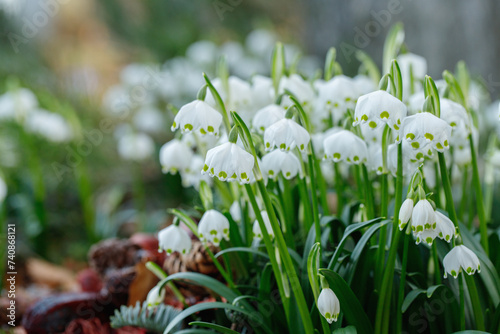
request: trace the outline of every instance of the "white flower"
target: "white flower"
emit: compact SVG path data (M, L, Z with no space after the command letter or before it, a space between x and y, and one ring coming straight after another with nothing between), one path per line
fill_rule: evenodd
M147 159L153 155L155 147L154 142L152 138L146 134L142 133L129 133L121 136L118 140L118 153L123 159L137 161L141 161Z
M420 82L425 76L427 72L427 63L426 59L421 56L415 54L409 53L401 54L396 58L400 68L403 81L403 96L405 100L411 94L421 90L422 86ZM411 68L412 78L413 76L413 82L411 81L410 70ZM413 85L413 92L411 89Z
M8 190L7 185L3 178L1 176L0 178L0 205L4 201L7 195Z
M22 119L27 116L28 113L37 108L38 102L36 96L29 89L21 88L14 91L10 91L0 96L0 119L11 119L18 118Z
M440 212L439 211L435 211L436 219L436 229L438 233L439 238L444 240L448 242L450 242L455 235L456 237L456 228L453 222L446 216Z
M298 100L303 106L310 105L313 100L315 95L312 87L310 83L303 79L299 74L293 74L289 77L282 77L279 86L279 90L280 94L285 92L286 89L291 92ZM294 104L293 103L288 97L289 96L284 96L282 100L282 105L286 108Z
M274 233L267 211L261 211L261 215L263 219L267 232L271 239L274 239ZM255 239L259 240L263 239L262 231L259 223L258 220L255 220L252 231L253 231L254 240Z
M331 159L335 162L345 161L352 164L357 164L364 163L368 160L368 155L366 143L360 138L351 132L346 130L341 130L327 137L324 142L325 159Z
M263 134L268 127L285 117L285 112L284 108L275 104L271 104L259 110L254 117L252 121L253 129L257 130L259 133Z
M374 81L369 77L365 75L356 75L353 79L355 85L358 92L358 96L360 96L372 92L377 89L377 87Z
M333 321L337 321L340 310L340 303L337 297L333 291L329 288L324 288L321 292L318 298L317 305L319 311L327 321L330 325Z
M406 225L410 219L412 215L414 203L412 199L408 198L402 203L399 213L399 229L402 230Z
M358 94L358 90L353 79L343 75L339 75L326 82L322 81L318 81L316 84L318 94L315 105L315 114L319 113L319 116L324 119L327 118L332 117L334 125L335 124L342 120L348 108L354 108Z
M299 159L291 152L284 152L280 150L275 150L270 153L266 154L262 159L261 169L265 173L272 179L276 179L280 171L286 179L291 179L298 174L302 178L303 176L301 163Z
M476 272L480 272L480 262L476 254L465 246L463 245L458 245L453 248L443 259L443 265L445 272L444 277L446 278L448 273L452 275L456 279L462 268L467 274L471 275Z
M180 171L182 172L190 170L193 154L191 149L182 141L177 139L173 139L162 146L159 153L160 164L161 164L163 173L170 173L174 174Z
M208 175L204 175L199 172L202 170L205 161L203 157L198 154L194 154L192 157L191 162L187 169L180 170L180 174L182 178L182 183L183 187L187 188L192 186L197 190L199 190L199 185L202 180L206 182L210 187L213 182L212 178Z
M424 200L419 200L413 209L411 218L412 222L412 230L416 232L421 232L425 230L434 229L436 228L436 217L434 209L430 203L427 199L422 199Z
M422 90L410 96L408 100L408 114L410 115L414 115L423 111L423 106L425 102L425 94Z
M379 90L360 97L356 105L353 125L355 126L362 123L368 123L369 126L374 129L383 124L388 124L393 130L400 131L401 123L407 112L407 108L405 104L395 97L383 90Z
M136 128L141 131L151 133L161 133L165 127L163 114L157 109L153 107L144 107L139 110L134 116L133 121Z
M383 174L384 170L382 155L382 148L380 144L376 143L370 143L367 145L368 157L366 165L370 168L369 169L376 172L378 176L379 175Z
M444 150L449 148L449 139L451 135L451 126L445 121L428 112L424 112L406 117L403 121L403 140L408 141L413 149L420 150L430 144L430 147L440 152L444 152ZM425 151L420 153L425 154Z
M301 152L305 152L305 151L310 140L310 136L307 130L291 119L284 118L271 125L265 130L264 139L265 146L267 151L273 150L276 147L283 151L293 150L297 146Z
M175 117L171 130L174 131L179 128L180 128L183 133L193 131L198 132L202 135L209 134L214 135L218 135L220 126L222 122L222 115L207 103L200 100L196 100L183 106L179 111Z
M208 151L202 173L207 173L212 177L216 177L222 181L238 181L241 183L249 183L254 163L254 157L236 144L229 142L227 142Z
M39 109L31 112L27 115L25 122L25 128L27 132L37 134L52 142L56 142L57 143L69 141L73 138L73 133L69 124L61 115L44 110Z
M146 299L148 308L153 308L157 306L162 303L165 297L166 290L161 288L157 285L151 289L148 294Z
M252 103L253 107L257 110L262 108L268 105L272 104L275 98L274 94L273 83L271 78L260 75L254 75L251 80L252 85L251 87L252 99Z
M225 216L221 213L215 210L209 210L204 213L201 219L198 226L198 233L201 241L205 243L210 242L218 247L222 239L229 240L229 222Z
M205 40L201 40L190 44L186 51L186 57L191 61L204 67L213 66L218 56L218 47L213 42Z
M191 239L187 233L187 232L177 225L171 225L161 230L158 235L159 247L159 252L162 252L162 250L165 250L167 255L169 255L176 251L180 253L185 254L191 249Z
M414 230L413 234L416 240L417 245L421 243L421 242L425 242L430 246L432 245L435 238L438 237L438 230L436 229L427 229L419 232L415 232Z
M223 101L225 106L228 111L237 111L247 125L253 116L252 93L251 87L249 83L235 76L229 76L227 84L229 90L228 93L220 78L217 78L212 81L214 87L217 91ZM214 107L215 101L209 88L207 91L206 102Z
M440 98L440 118L444 120L452 127L451 136L452 144L456 141L458 141L465 138L466 139L471 132L471 123L469 117L465 108L461 105L455 102L445 98Z

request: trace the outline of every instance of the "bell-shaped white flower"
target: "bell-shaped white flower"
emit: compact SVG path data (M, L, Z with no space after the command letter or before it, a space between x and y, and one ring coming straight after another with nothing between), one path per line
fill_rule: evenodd
M421 81L427 73L427 62L425 58L421 56L415 54L409 53L405 53L407 54L402 54L397 57L397 60L400 68L403 81L403 97L405 102L411 94L418 92L422 90L422 86ZM411 80L413 77L413 81Z
M263 134L268 127L277 122L285 117L285 109L282 107L275 104L271 104L259 110L254 117L252 121L253 129L257 130L259 133Z
M71 127L67 121L59 114L40 109L31 111L26 117L25 122L25 131L36 134L41 136L52 142L58 143L63 142L67 142L73 138L73 132Z
M271 239L274 239L274 232L268 215L267 211L261 211L261 215L263 219L267 232ZM263 236L261 228L259 223L258 220L255 220L252 231L254 239L261 240L263 239Z
M444 150L449 148L449 141L451 134L451 126L445 121L427 112L423 112L405 118L403 122L403 132L402 139L408 141L413 149L420 150L430 144L430 147L440 152L444 152Z
M446 216L442 213L438 211L435 211L436 219L436 230L438 233L438 237L448 242L451 242L452 238L456 236L456 228L453 222Z
M275 98L274 90L273 86L273 82L271 78L260 75L256 75L252 77L251 82L252 105L255 110L258 110L268 105L272 104Z
M134 132L122 135L118 140L118 153L123 159L135 161L141 161L145 160L149 158L153 155L155 147L153 139L149 135L142 133L132 133Z
M145 106L140 109L133 117L133 122L136 128L141 131L154 134L164 132L165 124L164 117L161 111L154 107L149 106Z
M355 126L362 123L368 123L369 127L374 129L383 124L387 124L396 131L399 131L403 120L407 113L407 108L405 104L398 99L382 89L374 92L366 94L360 97L356 105L354 117L355 120L353 124Z
M157 285L151 289L148 294L146 299L148 308L153 308L163 303L165 297L166 291L165 289L162 289Z
M402 203L399 213L399 229L402 230L406 225L412 216L414 202L412 199L408 198Z
M382 155L382 148L380 144L378 144L372 143L367 145L368 154L368 158L366 164L369 169L376 172L378 176L379 175L383 174L384 170Z
M425 102L425 94L422 90L410 96L408 100L408 115L414 115L423 111L423 107Z
M426 199L422 199L417 202L413 209L411 218L412 222L412 226L411 227L413 231L417 232L421 232L425 230L434 229L436 228L436 217L435 212L430 202Z
M341 130L329 136L324 141L324 145L325 159L331 159L335 162L345 161L351 164L356 164L365 163L368 158L367 146L365 142L350 131L345 130Z
M212 177L216 177L222 181L238 181L241 183L249 183L254 165L254 158L252 155L236 144L231 142L227 142L209 150L206 157L202 173L207 173Z
M203 135L209 134L214 135L218 135L222 120L222 115L203 100L196 100L183 106L176 115L171 129L173 131L180 128L183 133L194 131Z
M229 222L227 218L221 213L215 210L209 210L204 213L201 219L198 226L198 234L201 241L205 243L210 242L218 247L222 239L229 240Z
M323 119L332 117L334 125L335 124L342 120L348 108L353 109L355 105L358 94L358 90L353 79L343 75L337 75L327 82L321 81L316 81L316 86L318 93L315 103L315 114Z
M452 127L451 136L452 144L461 139L467 138L471 131L471 122L467 113L466 109L461 105L455 102L445 98L440 98L440 118L444 120Z
M436 229L428 229L418 232L414 231L413 234L416 240L417 245L423 242L430 246L432 245L435 238L438 237L438 230Z
M283 151L293 150L297 146L301 152L305 152L308 144L310 140L310 136L307 130L291 119L285 118L278 121L267 128L264 133L264 141L266 150L271 151L276 147Z
M448 273L452 275L456 279L462 269L469 275L473 275L476 271L480 273L480 262L476 254L470 249L463 245L456 246L444 257L443 262L444 272L445 270L444 277L446 278Z
M230 76L227 81L227 86L223 84L220 78L215 78L212 83L222 99L227 110L230 111L236 110L247 124L251 119L253 115L252 91L249 83L235 76ZM206 102L215 107L216 103L210 90L207 90Z
M182 172L189 171L191 166L193 155L192 150L182 141L177 139L173 139L162 146L159 153L159 158L163 173L170 173L174 174L178 172Z
M364 95L374 91L377 89L377 86L373 80L369 77L365 75L356 75L353 79L355 85L358 92L358 96Z
M317 305L318 309L321 314L327 321L330 325L333 321L337 321L340 310L340 303L338 298L333 291L329 288L323 288L318 298Z
M21 88L16 90L7 92L0 96L0 119L13 119L15 118L22 119L27 116L27 114L34 110L38 107L38 102L36 97L34 93L29 90L24 88Z
M297 74L293 74L287 78L286 76L282 77L279 86L279 90L280 94L285 92L286 89L291 92L298 100L304 107L311 104L315 96L314 91L310 83ZM282 105L286 108L294 104L288 97L289 96L284 96L282 100Z
M277 178L280 171L286 179L291 179L298 174L302 178L303 176L301 163L299 159L291 152L284 152L280 150L275 150L263 156L261 167L262 171L267 174L269 178L273 179Z
M158 235L159 247L159 252L166 251L167 256L174 252L178 252L182 254L185 254L190 251L192 244L191 239L187 233L187 232L177 225L173 224L161 230Z

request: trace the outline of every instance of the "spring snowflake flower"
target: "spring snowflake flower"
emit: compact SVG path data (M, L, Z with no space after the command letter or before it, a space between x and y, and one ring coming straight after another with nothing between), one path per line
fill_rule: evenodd
M148 308L153 308L163 303L165 297L166 291L165 289L159 289L161 288L157 285L158 286L153 287L149 292L146 299Z
M403 203L401 206L399 213L399 229L402 231L410 219L412 215L414 203L413 199L407 198Z
M279 86L279 92L284 93L286 89L291 92L298 100L303 106L310 105L314 99L315 95L313 88L309 82L303 79L299 74L293 74L288 77L282 77ZM294 104L286 95L282 100L282 105L286 108Z
M160 163L161 164L163 173L169 173L174 174L178 172L182 172L189 171L192 163L193 154L190 148L182 141L177 139L173 139L161 147L159 155Z
M417 232L421 232L425 230L435 229L437 224L436 223L436 217L435 212L431 204L427 199L422 199L424 200L419 200L413 209L411 218L412 222L412 226L411 227L413 231Z
M436 217L436 229L438 233L439 238L449 242L451 241L453 237L457 235L456 230L456 228L452 221L445 215L439 211L435 211Z
M18 118L23 119L30 112L38 107L38 102L36 97L33 92L25 88L21 88L14 91L10 91L0 96L0 119L11 119Z
M331 116L335 125L342 120L348 108L353 109L355 105L358 94L358 90L353 79L343 75L339 75L326 82L322 81L317 81L316 86L318 93L315 104L315 113L322 119L327 119Z
M400 131L401 124L403 119L407 113L407 108L405 104L395 97L383 90L380 90L364 95L359 98L355 109L353 126L363 123L368 123L369 127L374 129L383 124L387 124L396 131Z
M208 151L202 173L207 173L212 177L216 177L222 181L238 181L241 183L249 183L254 165L254 158L252 155L236 144L231 142L227 142Z
M265 130L264 139L265 147L267 151L271 151L276 147L283 151L288 151L292 150L297 146L301 152L305 152L308 144L310 140L310 136L307 130L291 119L284 118L271 125Z
M421 56L415 54L409 53L401 54L396 58L400 68L403 81L403 96L405 100L413 93L420 91L422 88L421 80L424 79L427 72L427 62L425 58ZM411 81L410 70L411 68L412 78L413 76L413 82Z
M261 215L263 219L267 232L272 240L273 238L274 240L274 232L268 215L267 211L261 211ZM258 240L262 240L263 238L262 231L259 223L258 220L255 220L252 231L254 239Z
M224 102L225 106L228 111L236 110L246 123L248 123L253 115L252 90L249 83L235 76L229 76L227 83L227 88L222 82L220 78L216 78L211 82ZM210 90L207 90L206 102L213 106L217 105Z
M194 131L199 133L202 135L210 134L215 136L219 134L219 129L222 122L222 115L208 104L204 101L196 100L183 106L179 111L175 117L171 130L174 131L179 128L180 128L183 133Z
M329 136L324 141L324 145L325 159L331 159L335 162L345 161L351 164L358 164L367 162L368 156L367 145L363 140L351 132L346 130L342 130Z
M167 255L169 255L176 251L182 254L186 254L190 250L192 245L191 240L187 232L177 225L173 224L161 230L158 235L159 247L159 252L165 250Z
M259 133L263 134L268 127L284 118L285 116L285 110L283 107L273 104L271 104L259 110L254 117L252 121L253 129L257 130Z
M467 138L471 131L471 123L469 117L465 108L461 105L455 102L445 98L441 98L440 101L440 118L446 121L452 128L451 134L451 138L452 142L462 139Z
M29 112L25 121L25 128L27 132L33 133L41 136L52 142L58 143L70 141L73 137L73 132L71 127L67 121L59 114L40 109Z
M425 102L425 94L422 90L410 96L408 100L408 115L414 115L423 111L423 107Z
M369 169L376 172L378 176L379 175L382 175L384 171L383 161L382 156L382 149L381 145L372 143L367 145L368 155L368 159L366 164Z
M326 320L330 325L333 321L337 321L340 310L340 303L337 296L335 294L330 288L324 288L321 292L318 298L317 305L319 311Z
M452 275L456 279L462 269L469 275L475 274L476 270L479 274L480 270L480 262L476 254L464 245L458 245L453 248L443 259L444 274L444 278L446 278L448 273Z
M444 152L444 150L449 148L449 140L451 136L451 126L445 121L427 112L423 112L415 115L406 117L403 121L403 140L406 140L414 150L420 150L418 155L416 156L419 160L433 151L429 152L430 148L437 150L439 152ZM430 146L427 151L421 151L428 146Z
M205 243L210 242L218 247L222 239L229 240L229 222L227 218L221 213L215 210L209 210L204 213L201 219L198 226L198 233L201 241Z
M165 126L164 117L161 111L154 107L149 106L145 106L140 109L133 117L133 122L136 128L141 131L154 134L161 133L164 131Z
M269 178L273 179L277 178L278 174L281 172L283 176L287 179L291 179L298 174L302 178L303 176L301 163L299 159L291 152L284 152L280 150L275 150L270 153L266 154L262 159L261 167L263 172L267 174Z
M365 75L356 75L353 79L355 85L359 96L367 94L377 89L377 87L374 81L369 77Z
M199 190L199 186L201 181L205 181L210 187L213 182L212 178L208 175L200 173L204 165L205 159L197 153L192 156L191 162L187 169L180 170L180 174L182 178L182 183L183 187L187 188L192 186L197 190Z
M273 103L275 96L273 86L273 82L271 78L260 75L254 75L251 80L251 84L252 104L255 109L258 110L264 107Z
M118 153L123 159L135 161L141 161L145 160L149 158L153 155L155 146L153 139L149 135L142 133L128 133L121 136L118 140Z

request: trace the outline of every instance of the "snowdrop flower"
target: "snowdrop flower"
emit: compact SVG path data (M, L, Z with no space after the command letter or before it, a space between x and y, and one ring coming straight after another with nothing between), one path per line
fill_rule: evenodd
M411 229L416 232L421 232L425 230L434 229L436 228L436 217L435 212L430 202L426 199L422 199L417 202L413 209L411 217L412 223Z
M471 123L468 116L467 112L463 106L455 102L445 98L441 98L440 101L441 110L440 114L440 118L444 120L452 127L451 136L451 140L454 141L462 139L467 138L471 131Z
M182 183L183 187L187 188L192 186L197 190L199 190L199 185L202 180L206 182L210 186L213 182L212 178L205 174L205 175L200 173L200 170L202 170L205 161L203 157L198 154L194 154L192 157L191 162L184 170L179 170L180 174L182 178Z
M448 273L452 275L456 279L462 269L469 275L473 275L476 271L480 273L480 262L476 254L464 245L458 245L453 248L443 259L444 274L444 278L446 278Z
M29 113L25 121L25 128L27 132L37 134L52 142L60 143L61 142L67 142L73 138L73 133L69 124L61 115L44 110L38 109Z
M118 141L118 152L121 157L126 160L141 161L147 159L153 155L154 151L154 142L151 137L146 134L142 133L129 133L120 137Z
M177 139L173 139L162 146L160 150L159 157L162 168L163 173L169 173L174 174L180 171L182 172L190 170L193 154L190 148L182 141Z
M364 95L374 91L378 88L377 87L374 81L369 77L365 75L356 75L353 79L355 85L358 92L358 96Z
M218 247L222 239L229 240L229 222L225 216L221 213L215 210L209 210L204 213L201 219L198 226L198 233L201 241L205 243L210 242Z
M402 231L410 219L412 215L414 203L413 199L407 198L403 203L401 206L399 213L399 229Z
M352 124L355 126L362 123L367 123L371 128L375 129L381 124L386 124L396 131L400 130L402 120L406 116L407 110L406 105L398 99L385 91L379 90L360 97L356 105L354 116L355 120Z
M403 122L403 139L410 143L412 148L416 150L420 150L430 144L430 147L440 152L444 152L444 150L449 148L449 139L451 135L451 126L445 121L427 112L423 112L415 115L406 117ZM423 151L421 156L425 155L425 151Z
M253 118L252 123L253 129L257 130L259 133L263 134L268 127L285 117L285 109L282 107L275 104L271 104L259 110Z
M312 87L310 83L303 79L299 74L293 74L288 77L282 77L280 82L278 91L283 94L287 90L291 92L298 100L303 106L310 105L314 99L315 95ZM288 96L284 96L282 100L282 104L286 109L293 104Z
M164 122L164 118L162 113L157 109L153 107L143 107L135 114L133 118L133 122L136 128L141 131L155 134L156 133L161 133L165 129Z
M267 211L261 211L261 215L263 219L267 232L271 239L274 239L274 233ZM259 223L258 220L255 220L252 231L253 231L253 233L254 239L258 240L262 240L263 238L262 231Z
M157 285L151 289L148 294L146 299L148 308L153 308L163 303L165 296L166 290L161 288Z
M315 109L316 113L320 112L320 117L324 119L333 118L333 123L336 124L342 120L348 108L353 109L358 95L358 90L352 78L350 78L343 75L339 75L326 82L320 81L317 82L316 87L318 91L318 95L316 100Z
M345 161L351 164L358 164L367 162L368 154L366 143L360 138L351 132L346 130L342 130L331 135L324 140L325 159L331 159L335 162Z
M184 133L193 131L198 132L202 135L210 134L217 136L219 133L219 129L222 122L222 115L216 110L210 106L206 101L196 100L183 106L179 111L175 117L171 130L174 131L179 128Z
M425 93L423 91L412 94L408 100L408 114L410 115L414 115L423 111L423 106L425 102Z
M291 119L285 118L278 121L267 128L264 133L264 139L265 147L267 151L273 150L276 147L283 151L288 151L292 150L297 146L301 152L305 152L308 144L310 140L310 136L307 130Z
M212 81L214 87L220 95L221 98L224 102L226 109L230 111L236 110L247 124L253 116L252 93L251 87L249 83L235 76L229 76L227 83L227 88L222 82L220 78L217 78ZM206 102L214 107L216 104L215 100L210 90L207 89Z
M337 297L333 291L329 288L324 288L321 292L318 298L317 305L319 311L326 320L330 325L333 321L337 321L340 310L340 303Z
M280 150L275 150L270 153L266 154L262 159L261 167L263 172L268 175L272 179L276 179L281 171L283 176L287 179L291 179L298 174L301 179L303 176L301 162L293 153L289 152L284 152Z
M382 175L384 171L383 161L382 156L382 149L381 145L372 143L367 145L368 158L366 163L370 170L375 171L378 175Z
M205 40L201 40L193 43L187 48L186 53L186 57L191 61L204 67L209 66L214 64L217 58L218 48L213 42Z
M18 118L22 119L27 116L27 114L38 107L38 102L36 97L33 92L25 88L21 88L14 91L10 91L0 96L0 119L11 119Z
M271 78L260 75L254 75L251 80L251 87L252 103L253 107L257 110L262 108L268 105L272 104L275 98L274 94L273 83Z
M159 244L159 252L165 250L167 255L169 255L176 251L182 254L186 254L190 250L192 245L191 240L187 232L177 225L173 224L165 228L160 231L158 236Z
M452 237L456 236L456 228L452 221L446 216L442 213L438 211L435 211L436 219L436 229L438 233L439 238L449 242L452 240Z
M421 56L415 54L410 53L402 54L396 58L400 68L403 81L403 94L405 101L409 95L421 90L422 86L420 80L424 79L427 72L427 62L425 58ZM413 76L413 82L411 81L410 70L411 68L412 78ZM413 90L411 89L413 86Z
M245 40L246 48L251 52L257 56L264 58L268 58L270 59L273 48L276 42L276 36L271 32L267 30L261 29L256 29L249 33Z
M231 142L227 142L209 150L206 157L202 173L207 173L212 177L216 177L222 181L238 181L241 183L249 183L254 165L254 158L252 155L236 144Z

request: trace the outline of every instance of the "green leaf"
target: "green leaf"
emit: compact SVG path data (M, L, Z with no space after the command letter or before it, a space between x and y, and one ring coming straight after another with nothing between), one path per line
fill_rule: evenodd
M327 55L325 61L324 78L325 82L331 79L334 73L334 69L336 60L336 50L333 46L328 50Z
M207 211L213 208L213 196L211 187L203 180L200 181L199 190L199 194L205 211Z
M261 329L267 333L272 333L268 327L261 320L261 315L253 310L245 309L241 307L235 306L231 304L219 302L208 302L194 305L184 310L171 321L164 331L164 334L168 334L185 319L195 313L206 310L213 309L222 309L235 311L239 312L248 317L248 321L254 329Z
M473 330L466 330L464 331L455 332L452 334L484 334L482 333L487 334L491 334L488 332Z
M223 326L211 323L199 321L194 321L189 323L190 326L197 326L209 328L216 330L218 332L226 334L238 334L238 332Z
M339 299L341 311L344 315L348 323L356 327L357 331L361 334L372 334L373 330L372 325L362 306L355 295L341 276L329 269L320 269L320 273L327 279L329 286L335 293Z
M231 247L233 248L228 248L221 251L216 254L215 257L217 258L224 254L228 253L237 252L246 252L254 254L266 258L264 259L269 259L269 256L265 253L257 250L253 248L247 247Z
M373 80L374 83L378 83L381 79L381 75L379 70L377 66L371 57L365 52L361 50L357 50L355 55L367 72L369 77Z
M391 65L391 61L396 58L399 51L404 41L405 35L402 22L398 22L392 26L387 36L384 44L383 57L383 72L384 74L389 72Z
M285 62L285 55L284 48L282 43L277 43L273 51L272 60L271 75L276 96L278 92L279 85L281 78L285 72L286 63Z
M343 328L339 328L333 331L332 334L357 334L357 331L355 326L350 326Z
M403 302L401 310L402 313L406 312L406 311L417 298L418 297L422 294L426 294L426 290L420 289L416 289L411 291L406 295L406 296Z
M336 265L338 259L340 255L343 250L344 245L349 236L353 233L361 229L369 226L375 223L380 222L383 218L378 217L380 218L376 218L369 221L358 223L350 225L345 229L344 234L328 266L328 269L332 269L334 265Z
M320 290L319 286L318 271L320 263L320 255L321 247L319 243L315 243L312 248L308 256L307 263L307 271L309 279L310 284L314 295L314 300L317 300L319 295Z
M204 329L198 328L188 328L190 329L185 329L175 332L175 334L212 334L215 333L211 330Z
M180 210L176 209L168 209L167 212L176 216L182 222L192 231L195 236L198 236L198 227L197 225L187 214Z
M148 309L146 301L141 305L138 301L135 306L128 306L122 305L119 310L114 310L114 315L110 317L111 327L118 328L129 326L133 326L143 328L149 331L162 332L165 327L170 324L173 319L181 313L180 310L176 309L169 305L161 304L153 309ZM178 326L173 326L172 329L180 327Z

